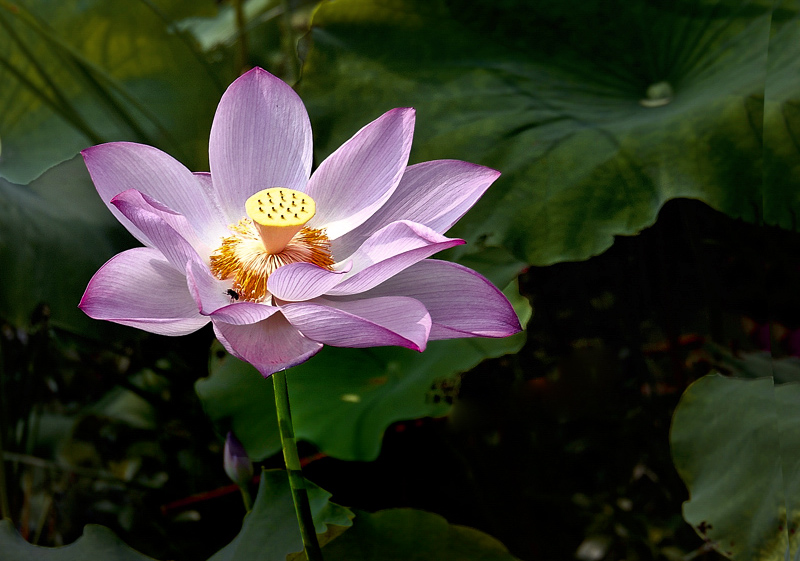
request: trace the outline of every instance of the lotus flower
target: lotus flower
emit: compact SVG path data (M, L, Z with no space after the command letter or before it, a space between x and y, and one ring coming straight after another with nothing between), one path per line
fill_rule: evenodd
M223 95L212 124L209 147L210 173L193 173L162 150L122 141L87 148L82 153L95 186L112 213L144 246L116 254L91 279L79 307L90 316L164 335L182 335L196 331L210 321L219 340L231 354L254 365L265 376L303 362L327 345L354 347L397 345L423 351L428 340L464 337L504 337L521 330L515 312L500 291L478 273L454 263L426 258L465 241L443 235L500 175L497 171L461 161L441 160L407 166L415 118L413 108L394 108L364 127L325 160L312 175L312 135L309 119L301 100L287 84L258 67L239 77Z

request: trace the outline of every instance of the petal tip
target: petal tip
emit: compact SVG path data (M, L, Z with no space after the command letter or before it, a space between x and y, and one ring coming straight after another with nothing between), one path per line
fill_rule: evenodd
M390 111L386 113L391 114L398 113L404 120L409 121L412 125L415 121L416 115L416 109L412 107L401 107L390 110Z

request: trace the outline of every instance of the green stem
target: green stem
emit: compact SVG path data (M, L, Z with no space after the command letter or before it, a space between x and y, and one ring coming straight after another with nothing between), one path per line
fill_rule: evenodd
M249 57L247 39L246 18L243 5L245 0L234 0L234 5L237 29L239 37L239 47L237 64L239 73L244 73L247 69Z
M243 502L246 510L246 513L250 513L252 510L252 499L249 491L246 486L240 486L239 488L241 492L243 498Z
M292 13L290 0L281 0L281 5L283 9L281 42L286 60L287 80L290 84L294 84L299 80L300 70L297 52L297 40L295 36L292 24Z
M302 537L306 557L308 561L323 561L323 559L315 530L306 488L303 476L295 439L290 410L288 389L285 371L279 371L272 376L279 428L283 452L290 484L293 500Z

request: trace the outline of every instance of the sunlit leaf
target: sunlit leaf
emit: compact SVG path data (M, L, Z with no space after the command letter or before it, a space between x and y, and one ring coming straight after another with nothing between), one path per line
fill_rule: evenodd
M287 376L295 433L299 439L310 441L330 456L350 460L374 460L379 454L383 433L395 421L446 414L450 406L437 398L434 386L472 368L485 359L517 352L525 342L525 332L503 339L465 339L430 342L424 353L393 347L354 349L327 347L311 360L288 371ZM196 390L208 415L215 421L233 430L253 458L260 459L276 453L280 448L271 380L263 379L251 366L223 353L222 358L212 358L211 376L197 381ZM513 284L506 292L524 324L530 316L530 307Z
M132 140L160 146L194 169L206 168L208 132L215 107L226 81L219 78L201 54L192 37L177 30L173 18L214 13L213 1L191 2L183 0L147 0L131 2L28 0L16 3L0 2L0 98L0 135L4 144L0 160L0 177L19 183L27 183L48 168L75 155L81 149L101 141Z

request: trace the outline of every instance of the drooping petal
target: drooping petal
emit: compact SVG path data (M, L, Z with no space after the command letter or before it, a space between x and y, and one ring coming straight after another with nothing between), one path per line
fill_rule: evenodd
M333 240L362 224L386 202L395 190L402 176L407 164L412 141L415 116L414 110L409 108L398 108L388 112L364 127L325 160L314 173L304 190L316 201L317 214L309 223L309 227L325 228L329 239Z
M144 243L139 230L110 203L111 199L123 191L135 189L158 201L170 209L184 216L200 238L207 244L214 245L220 236L225 235L228 222L219 210L214 193L208 191L208 185L200 180L179 162L167 154L153 147L129 142L113 142L92 147L82 151L85 162L99 194L111 211L132 234Z
M264 320L254 324L244 325L233 325L218 321L213 322L215 334L226 350L236 357L253 365L265 378L275 372L300 364L318 352L323 345L305 337L294 327L290 324L282 314L277 313Z
M352 255L353 269L346 279L327 291L327 295L348 295L363 292L374 287L408 267L440 251L466 243L460 239L448 238L424 226L406 221L398 221L383 228L374 234Z
M378 346L401 346L421 351L425 349L431 327L431 318L424 305L415 299L403 297L380 297L368 299L347 301L337 301L320 298L310 301L282 305L281 309L288 320L308 338L333 346L360 348Z
M191 244L178 233L167 221L171 216L162 210L154 207L136 189L130 189L114 197L111 202L144 236L146 244L160 251L165 258L179 271L184 271L188 261L201 261L200 257Z
M260 190L272 187L286 187L302 191L309 177L312 160L312 136L310 122L303 103L294 91L284 82L260 68L254 68L233 82L222 97L215 115L210 135L209 156L211 174L215 189L220 197L229 223L234 223L243 216L245 199Z
M330 271L310 263L298 262L279 267L268 279L268 291L277 298L286 301L304 301L323 295L344 279L343 275L352 269L352 262L348 262L340 270Z
M199 313L194 300L187 287L184 274L173 267L157 250L149 248L133 248L117 255L110 260L92 277L79 305L86 314L95 319L102 319L163 335L177 336L194 332L210 321Z
M201 238L185 217L145 194L134 189L130 189L114 197L111 201L112 205L125 214L120 208L120 201L126 201L133 205L141 207L149 213L161 218L165 223L179 234L181 238L187 241L202 258L207 259L210 254L210 248ZM152 240L148 237L148 245L153 246ZM145 232L135 224L141 233L146 236Z
M279 311L279 308L255 302L237 302L227 293L231 285L230 281L222 281L213 276L205 265L197 262L188 262L186 272L187 282L190 290L197 304L201 314L211 316L212 319L235 325L242 325L255 323L264 319Z
M373 233L391 222L404 219L427 226L442 235L468 211L499 176L500 172L481 166L457 160L438 160L412 165L407 168L397 188L388 201L360 226L332 242L331 246L334 255L346 256L351 254Z
M433 322L429 340L469 337L505 337L521 331L521 326L513 308L503 294L487 279L473 270L451 262L428 259L415 264L368 292L361 294L357 298L371 298L389 295L399 295L411 297L423 303L429 312Z

